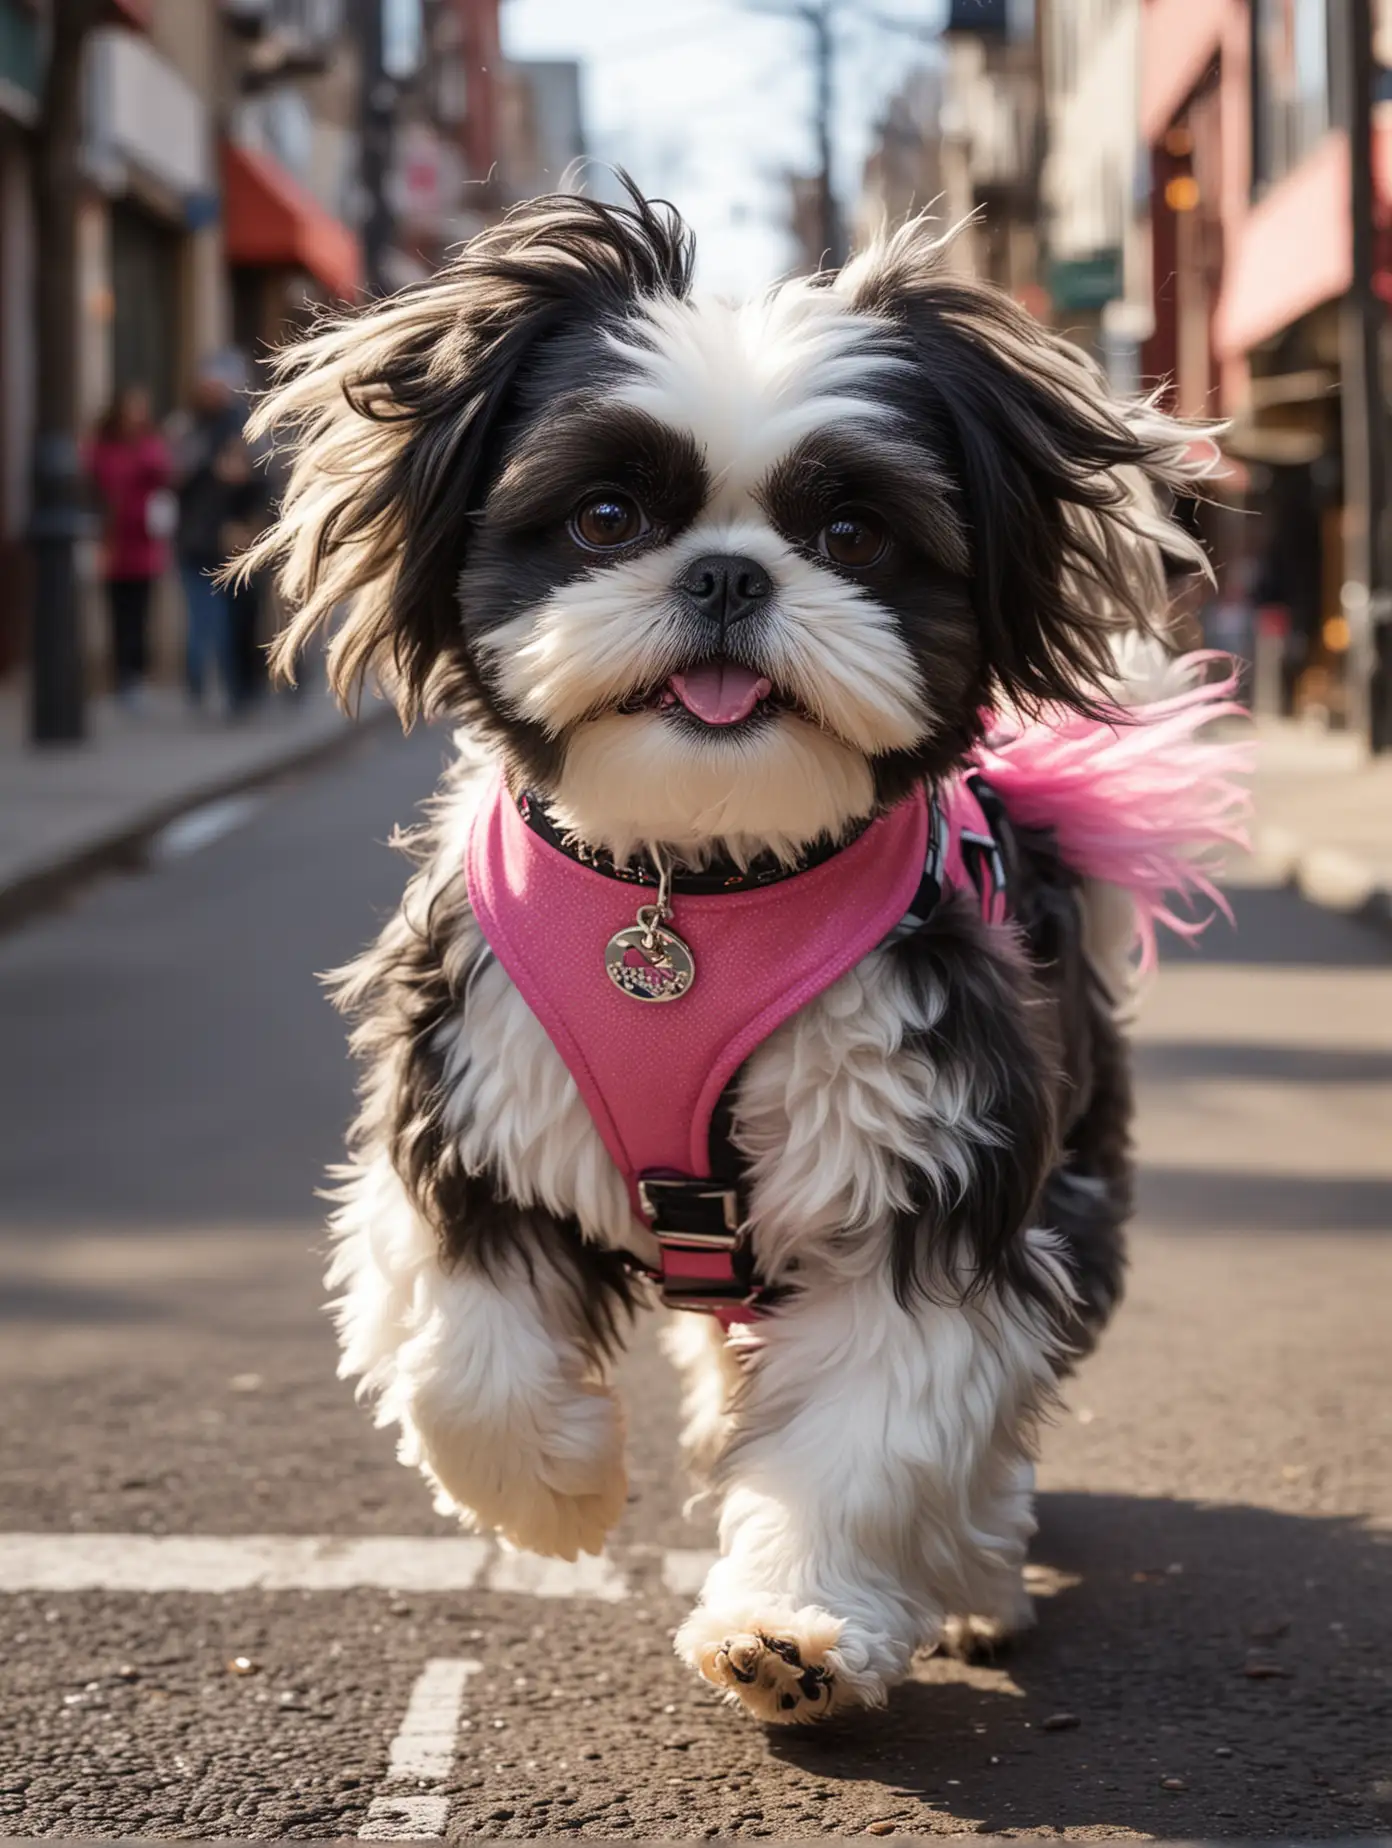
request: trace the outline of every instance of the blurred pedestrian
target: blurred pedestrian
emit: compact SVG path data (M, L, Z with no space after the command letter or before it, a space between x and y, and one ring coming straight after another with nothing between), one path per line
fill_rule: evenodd
M239 556L263 529L271 513L267 476L255 453L240 436L226 447L223 457L224 476L229 489L227 518L222 535L224 561ZM237 578L230 589L231 650L239 705L248 706L265 690L267 678L266 658L259 635L263 597L262 573Z
M103 517L100 569L108 605L114 685L119 699L132 704L139 696L148 671L149 618L152 586L168 566L168 543L175 526L178 508L171 491L171 459L168 447L153 424L149 391L140 384L129 384L119 392L98 427L88 452L88 468L101 502Z
M175 449L179 500L176 547L187 612L186 672L190 698L197 707L206 701L210 672L215 670L229 714L238 712L245 704L246 690L236 655L232 594L216 582L216 575L232 554L238 513L246 483L245 445L241 435L246 413L240 357L224 353L205 363L196 382L188 411L178 419Z

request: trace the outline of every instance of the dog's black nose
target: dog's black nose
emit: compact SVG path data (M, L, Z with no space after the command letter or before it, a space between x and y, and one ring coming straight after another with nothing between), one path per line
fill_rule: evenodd
M772 594L773 586L768 574L753 560L738 555L710 554L694 560L677 579L677 586L701 614L723 628L759 611Z

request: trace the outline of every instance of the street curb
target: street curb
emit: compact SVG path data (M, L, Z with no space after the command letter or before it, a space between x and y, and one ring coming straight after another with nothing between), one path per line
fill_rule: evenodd
M133 821L125 822L59 860L0 886L0 933L10 930L33 916L54 908L92 879L107 873L139 869L148 841L180 816L226 797L269 786L286 775L327 763L397 717L393 708L385 706L325 734L296 743L273 759L211 779L145 810Z

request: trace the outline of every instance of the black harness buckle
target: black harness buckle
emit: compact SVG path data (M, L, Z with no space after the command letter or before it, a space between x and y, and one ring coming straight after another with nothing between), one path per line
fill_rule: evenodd
M665 1307L708 1312L722 1305L752 1305L760 1292L748 1273L748 1247L742 1236L743 1210L740 1189L735 1185L722 1185L718 1179L655 1174L641 1176L638 1186L639 1205L661 1249L663 1264L656 1278ZM718 1261L708 1276L668 1273L667 1258L677 1253L701 1253Z
M648 1175L638 1179L639 1200L652 1232L664 1241L700 1250L731 1247L739 1235L742 1217L738 1187L720 1185L718 1181L685 1177Z

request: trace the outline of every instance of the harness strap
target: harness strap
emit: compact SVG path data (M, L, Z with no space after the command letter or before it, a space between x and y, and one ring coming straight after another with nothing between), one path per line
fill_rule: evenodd
M667 1308L712 1312L724 1327L757 1320L771 1293L756 1275L746 1228L747 1198L742 1159L732 1140L733 1108L738 1072L727 1082L709 1128L708 1176L696 1177L663 1170L645 1171L638 1180L638 1199L643 1216L659 1247L659 1268L649 1273ZM968 883L976 892L985 923L1001 923L1006 915L1008 878L1006 860L1011 828L1003 803L974 770L963 778L968 800L958 799L954 828L937 797L931 800L928 847L922 876L906 912L882 943L902 942L926 927L948 889Z
M814 852L801 867L709 868L694 891L672 880L678 899L671 936L698 971L695 1001L636 992L614 978L610 951L635 931L632 881L543 828L545 805L513 797L499 778L474 814L463 854L471 907L486 939L567 1065L608 1152L625 1181L635 1216L652 1234L659 1255L651 1273L669 1304L711 1310L725 1324L753 1319L770 1298L753 1269L746 1174L732 1135L734 1082L752 1052L783 1023L875 948L921 929L948 889L976 889L988 919L1003 915L1004 864L977 787L958 777L931 795L922 785L827 857Z

